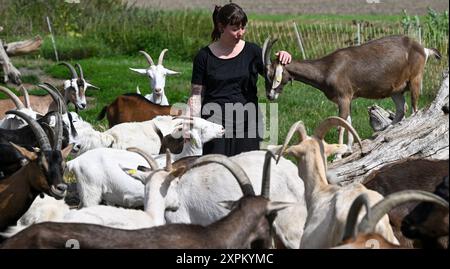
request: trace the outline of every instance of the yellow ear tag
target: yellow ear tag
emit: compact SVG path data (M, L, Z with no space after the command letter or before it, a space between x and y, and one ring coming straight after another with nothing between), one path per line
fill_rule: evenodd
M127 169L127 174L132 175L136 174L137 172L137 170L135 169L129 169L128 171Z

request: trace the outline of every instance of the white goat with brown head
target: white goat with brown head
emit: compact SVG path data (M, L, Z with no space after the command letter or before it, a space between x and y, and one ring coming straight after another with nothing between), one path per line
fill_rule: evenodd
M166 75L170 75L179 74L179 72L173 71L164 67L163 62L164 55L167 51L167 49L164 49L159 56L157 65L155 65L150 55L144 51L140 51L146 58L150 66L146 69L140 69L130 68L130 70L134 71L142 75L146 75L150 81L150 86L152 93L144 96L147 99L153 103L164 106L169 105L167 98L164 92L165 85Z
M362 148L361 142L359 137L355 130L344 120L338 117L330 117L324 121L317 127L313 136L308 136L301 120L292 126L281 150L280 157L284 152L295 157L298 162L298 172L305 185L305 197L308 214L300 247L303 248L328 248L336 246L341 241L349 209L355 197L363 193L367 193L371 205L381 200L383 196L377 192L366 189L362 184L356 183L341 187L334 185L329 185L326 177L327 165L327 157L331 154L345 150L347 145L339 144L327 144L324 140L326 133L334 126L339 126L343 127L353 134ZM394 235L387 216L385 216L377 226L375 231L386 238L391 243L398 243ZM286 149L287 145L296 131L300 137L300 143Z

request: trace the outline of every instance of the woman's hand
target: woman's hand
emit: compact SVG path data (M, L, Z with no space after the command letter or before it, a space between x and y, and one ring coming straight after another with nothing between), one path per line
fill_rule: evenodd
M284 65L287 64L289 64L291 62L292 58L291 54L287 53L289 52L284 51L280 51L275 54L278 58L280 63Z

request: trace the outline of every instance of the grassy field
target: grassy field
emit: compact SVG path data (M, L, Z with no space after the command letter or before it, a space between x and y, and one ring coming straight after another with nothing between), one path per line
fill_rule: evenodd
M44 43L40 53L30 56L14 58L13 63L22 70L30 71L23 77L25 82L35 84L43 80L61 83L60 79L66 79L68 75L67 68L55 65L52 46L43 18L48 14L52 19L59 54L61 59L74 63L79 62L83 67L86 78L95 85L101 87L100 91L88 90L87 94L90 98L87 110L80 113L82 117L101 129L108 125L105 120L98 122L96 118L100 110L117 96L124 93L134 92L138 85L144 95L149 92L148 79L129 70L129 67L143 68L147 66L145 59L138 51L145 50L156 59L163 48L168 48L164 63L167 68L182 72L181 75L167 77L166 93L170 102L186 102L189 95L193 56L200 48L208 44L211 27L210 13L206 11L160 11L152 9L131 8L118 5L118 0L81 2L85 5L68 5L61 1L49 0L47 5L42 5L39 1L19 2L7 1L9 5L3 5L0 10L5 30L0 37L9 42L40 33L44 38ZM362 38L363 42L379 36L405 31L402 15L379 14L363 15L336 14L330 15L313 14L287 15L278 13L270 14L266 13L251 13L246 39L261 45L266 36L276 34L281 38L273 50L286 49L296 57L301 55L293 33L292 22L296 21L304 38L307 58L311 59L320 57L338 48L354 45L356 29L353 20L369 21L368 27L362 29ZM337 107L318 90L295 81L292 86L287 86L278 101L279 115L279 144L285 136L291 124L298 120L303 120L309 132L323 119L332 115L337 115ZM427 64L424 82L424 93L420 99L420 109L431 102L439 85L442 71L448 67L448 13L418 17L423 29L423 39L427 46L436 47L445 55L441 63L431 59ZM352 110L353 125L363 138L369 138L372 133L369 123L367 108L373 104L377 104L387 109L395 109L391 99L381 100L358 99L353 101ZM258 87L260 102L266 102L263 86L263 79L259 78ZM328 138L333 141L337 140L336 132L332 132ZM11 16L15 12L20 12L24 16L17 17ZM435 27L438 22L444 22L443 26ZM415 27L409 33L414 37ZM414 23L408 20L408 27Z

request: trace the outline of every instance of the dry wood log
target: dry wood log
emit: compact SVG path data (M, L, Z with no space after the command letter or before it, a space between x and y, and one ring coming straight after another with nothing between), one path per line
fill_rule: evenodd
M42 44L43 40L39 35L31 39L22 41L14 42L9 43L5 45L5 49L8 56L11 57L27 54L29 54L38 50Z
M21 84L21 78L20 80L21 73L14 67L9 58L4 48L4 46L2 41L0 38L0 65L2 66L4 77L4 83L10 82L19 85Z
M355 146L353 149L354 153L343 159L330 164L328 171L332 176L332 183L336 183L340 185L344 185L354 182L359 182L364 183L370 175L385 166L407 158L412 159L449 160L449 119L444 107L448 107L449 93L449 79L447 70L441 86L435 99L430 106L421 110L407 118L396 124L388 126L385 130L378 132L376 136L372 141L368 139L363 141L363 153Z

